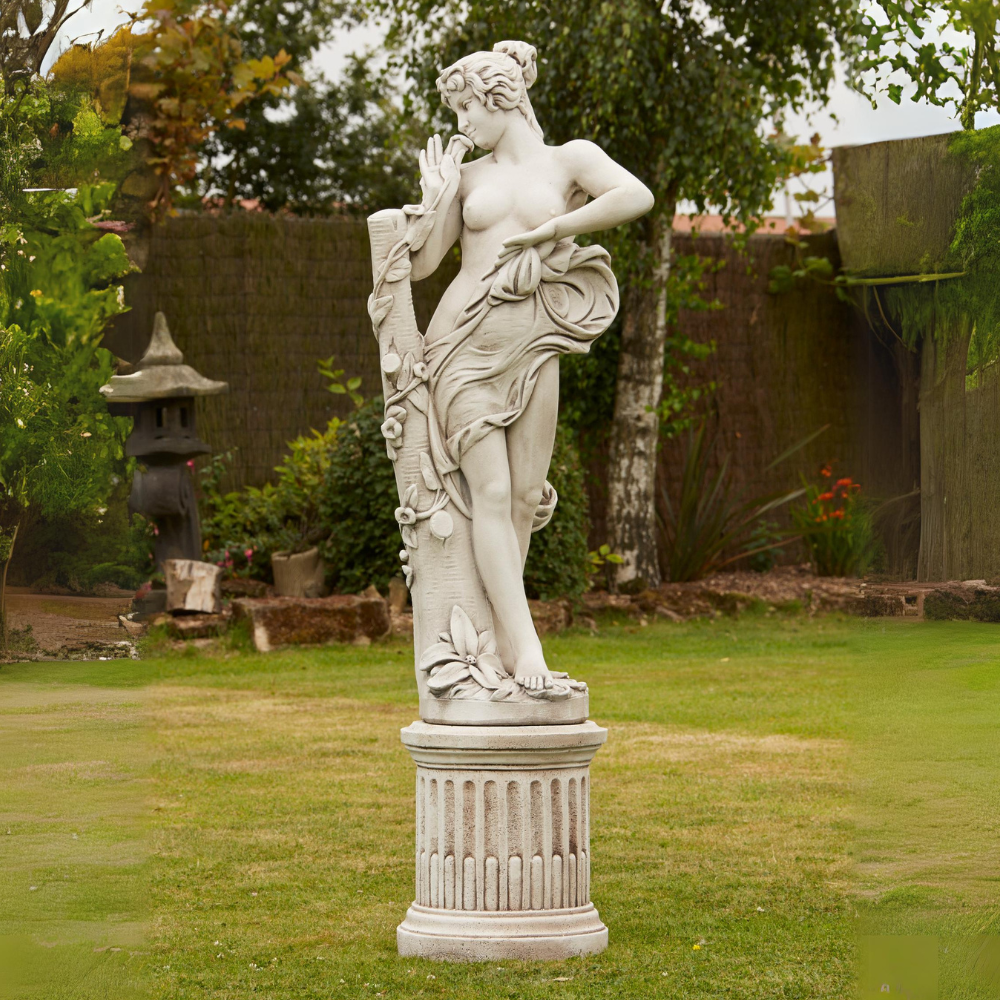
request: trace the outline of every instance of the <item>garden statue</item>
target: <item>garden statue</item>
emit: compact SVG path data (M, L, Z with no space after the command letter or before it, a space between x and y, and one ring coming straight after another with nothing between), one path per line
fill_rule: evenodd
M618 311L618 291L607 252L599 246L577 247L572 237L624 224L650 210L653 197L644 185L591 142L546 146L527 93L536 76L535 48L523 42L508 41L460 60L442 73L437 87L458 119L458 133L445 147L436 135L420 155L422 203L370 216L375 288L368 305L379 346L385 396L384 436L399 488L400 555L412 601L421 721L403 731L404 742L417 762L417 897L398 933L400 952L444 958L555 958L603 949L608 935L589 899L589 762L607 733L588 720L587 685L548 668L531 616L522 577L531 534L549 523L558 499L546 478L556 432L559 354L586 353ZM408 283L433 273L458 239L463 263L422 335L416 327ZM475 144L488 154L463 165Z
M132 373L114 376L100 389L113 413L134 417L134 426L126 444L126 454L138 458L143 465L135 470L128 508L152 519L156 529L154 551L156 568L161 569L166 560L201 560L202 550L197 503L188 465L194 456L211 452L211 447L197 437L193 397L227 392L227 383L207 379L183 362L183 355L173 342L163 312L156 313L150 344Z

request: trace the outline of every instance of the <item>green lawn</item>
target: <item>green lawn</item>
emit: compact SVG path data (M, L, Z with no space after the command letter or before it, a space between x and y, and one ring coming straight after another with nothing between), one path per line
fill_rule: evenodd
M558 964L453 966L397 958L394 933L412 895L413 766L397 733L415 717L411 651L397 644L256 655L239 649L152 655L141 661L18 664L0 668L0 997L93 998L515 997L846 998L855 993L856 940L877 972L880 945L872 935L934 935L940 938L942 999L996 996L972 985L971 958L988 967L980 935L997 934L1000 812L995 774L1000 667L995 627L966 624L876 623L746 616L742 620L611 628L546 640L552 665L590 681L592 716L611 731L593 766L593 897L611 933L610 948L601 956Z

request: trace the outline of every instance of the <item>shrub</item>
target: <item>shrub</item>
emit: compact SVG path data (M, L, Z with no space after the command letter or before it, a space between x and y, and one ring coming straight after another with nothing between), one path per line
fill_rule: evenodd
M224 494L218 488L232 455L215 456L200 472L199 502L206 556L237 575L270 580L270 555L277 550L319 544L327 565L328 582L337 592L359 592L373 584L385 594L390 579L401 574L399 556L401 542L393 513L399 504L393 464L387 459L381 427L384 417L381 396L362 404L351 419L331 421L325 432L299 438L289 443L290 453L276 470L276 483ZM582 468L569 431L561 427L557 434L549 478L560 497L550 524L533 536L525 573L525 587L529 597L578 596L586 588L588 575L588 509Z
M532 535L524 576L528 597L547 599L579 596L587 588L589 559L587 540L589 521L588 501L583 470L570 430L562 426L558 429L548 478L560 497L551 521L544 529Z
M358 592L373 584L385 594L390 578L400 575L399 553L401 542L393 513L399 502L393 466L386 455L385 442L380 429L383 419L383 399L379 395L361 406L352 418L343 422L336 447L331 454L319 503L320 518L328 533L324 553L333 586L342 592Z

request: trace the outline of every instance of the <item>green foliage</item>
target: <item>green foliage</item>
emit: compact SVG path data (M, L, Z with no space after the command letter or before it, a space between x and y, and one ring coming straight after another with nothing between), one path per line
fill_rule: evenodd
M733 496L729 478L730 454L724 455L715 472L711 473L715 440L708 436L704 420L697 429L689 428L679 495L673 500L665 487L661 491L658 513L665 536L667 569L670 581L682 582L700 579L739 559L775 547L770 538L755 548L748 543L765 514L801 496L806 490L779 491L760 497ZM823 432L824 427L784 452L766 468L772 469ZM735 555L726 555L734 549L738 550Z
M399 502L393 466L386 456L381 427L384 417L381 396L363 403L349 420L332 419L323 433L314 431L289 443L289 452L272 483L223 494L219 487L232 455L214 456L199 473L199 505L206 556L235 575L270 580L270 554L280 550L300 551L319 543L328 568L328 582L339 592L359 592L373 584L385 593L390 579L400 575L399 551L401 547L393 513ZM567 428L559 430L549 478L561 498L551 523L533 537L525 575L529 596L575 596L584 591L587 580L587 501L579 459ZM339 375L328 358L324 373Z
M900 103L904 86L889 79L894 74L903 74L915 88L911 99L942 107L952 106L960 114L964 130L975 129L975 111L996 107L1000 98L1000 47L997 42L1000 7L994 0L879 0L867 3L861 11L857 24L858 40L853 52L853 86L869 95L875 108L877 94L884 90L895 104ZM957 33L961 41L957 46L950 40Z
M19 534L12 564L10 581L40 589L58 588L84 594L92 593L103 585L109 584L128 590L136 590L154 571L152 525L139 515L129 515L127 504L130 480L119 480L104 505L82 510L71 516L31 519Z
M821 576L862 576L870 567L874 558L875 542L871 516L859 496L861 487L849 478L843 478L831 484L832 472L829 465L820 470L825 482L806 484L805 506L791 508L792 519L809 550L815 572Z
M351 57L342 80L331 82L321 76L294 90L276 113L276 102L258 102L246 109L246 129L218 131L205 143L203 164L195 187L199 198L211 192L224 192L226 201L254 199L270 212L285 209L300 213L329 213L347 208L370 211L412 202L416 185L416 157L425 134L414 119L402 117L393 83L375 73L364 59Z
M548 479L556 490L559 499L551 521L546 527L532 535L524 574L525 588L529 597L546 600L562 597L577 597L587 588L589 581L588 567L592 563L588 554L587 538L589 526L588 505L584 474L572 435L566 427L560 427L557 433Z
M321 498L331 457L335 452L342 421L332 417L323 433L315 430L288 443L289 453L275 470L276 480L260 488L248 487L244 490L221 494L220 485L233 453L213 456L201 469L199 476L199 510L206 558L241 576L263 579L270 578L270 555L279 551L302 552L323 541L329 530L321 515Z
M358 592L373 584L384 593L391 578L401 574L399 556L401 542L395 523L394 511L399 501L393 466L386 456L385 442L380 429L383 419L383 399L378 396L365 403L342 427L337 447L331 455L320 500L321 517L329 532L324 552L333 585L342 592Z
M121 288L113 283L130 268L119 237L102 233L87 222L81 204L82 197L101 199L90 190L75 197L60 193L33 196L26 202L11 263L0 277L0 482L0 525L16 524L29 506L51 517L100 506L110 493L112 476L124 473L123 443L131 422L110 416L98 388L114 373L112 354L100 346L102 331L111 318L124 310Z
M950 153L976 166L977 183L963 199L955 224L947 260L943 262L928 262L929 267L962 269L965 273L953 279L892 286L873 294L882 296L885 312L898 327L900 336L909 347L915 347L924 335L932 334L937 342L943 343L958 332L971 333L969 367L970 375L995 362L1000 356L1000 125L991 128L958 134L951 142Z

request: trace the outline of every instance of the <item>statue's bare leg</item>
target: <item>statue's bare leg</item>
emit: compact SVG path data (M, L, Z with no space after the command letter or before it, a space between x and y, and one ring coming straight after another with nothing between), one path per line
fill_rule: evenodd
M505 430L497 428L466 451L462 458L461 468L471 492L473 548L478 569L497 621L498 632L502 628L504 639L501 656L507 649L505 665L526 688L540 690L551 683L539 640L532 621L523 586L521 551L512 519L511 482Z
M531 538L533 520L539 504L551 461L557 427L559 394L559 358L553 357L544 363L538 373L535 388L528 405L522 414L506 431L512 495L511 517L517 535L521 556L522 574Z

